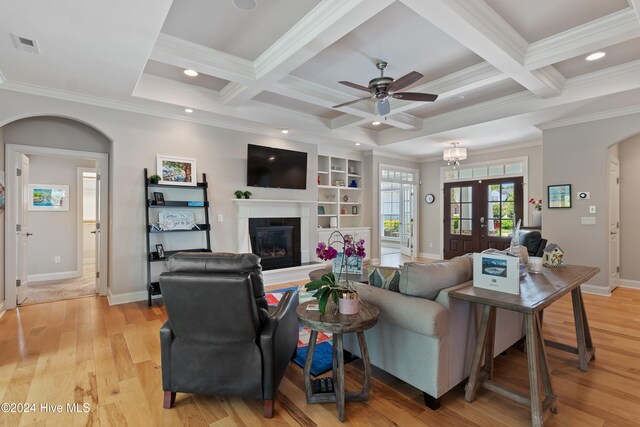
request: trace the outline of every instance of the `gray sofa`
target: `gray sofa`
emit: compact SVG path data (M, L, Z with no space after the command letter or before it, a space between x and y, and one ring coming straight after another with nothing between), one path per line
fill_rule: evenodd
M441 396L468 377L476 340L479 309L474 304L449 297L449 292L472 284L472 257L464 256L447 261L426 264L408 263L394 273L385 270L388 280L382 284L371 276L369 285L357 284L361 300L379 307L380 314L377 326L364 332L372 364L423 391L425 402L432 409L438 409ZM497 309L495 355L499 354L523 337L523 319L521 314ZM360 357L358 342L355 334L345 334L343 348Z

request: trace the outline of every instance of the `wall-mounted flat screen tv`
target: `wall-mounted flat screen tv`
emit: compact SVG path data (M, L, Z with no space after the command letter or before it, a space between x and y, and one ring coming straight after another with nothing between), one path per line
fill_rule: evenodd
M248 149L247 172L247 185L257 187L295 189L306 189L307 173L307 153L289 150L268 147L249 144Z

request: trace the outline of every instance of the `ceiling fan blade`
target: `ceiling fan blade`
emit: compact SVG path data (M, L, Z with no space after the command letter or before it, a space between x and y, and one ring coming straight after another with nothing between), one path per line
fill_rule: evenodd
M371 98L369 97L365 97L363 98L357 99L333 106L331 107L334 108L338 108L353 104L364 100L368 100Z
M351 82L345 81L339 81L339 83L353 88L369 92L369 88Z
M421 73L413 71L404 76L397 79L389 85L390 91L394 91L402 89L414 83L423 77Z
M392 95L394 98L411 101L416 101L431 102L435 101L438 97L438 95L432 94L421 93L405 92L397 92Z
M390 104L388 98L383 99L385 100L378 101L376 105L377 111L380 116L385 116L389 114L390 112Z

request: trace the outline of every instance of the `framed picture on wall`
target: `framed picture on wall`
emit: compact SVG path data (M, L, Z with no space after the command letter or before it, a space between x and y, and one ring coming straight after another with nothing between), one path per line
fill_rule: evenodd
M562 185L548 185L548 208L571 208L571 184L564 184Z
M188 186L197 186L196 159L157 155L157 173L161 178L160 183L164 184Z
M162 244L156 244L156 248L158 255L158 259L163 259L165 258L165 254L164 249Z
M69 211L69 185L37 184L29 184L29 203L28 210L33 211Z

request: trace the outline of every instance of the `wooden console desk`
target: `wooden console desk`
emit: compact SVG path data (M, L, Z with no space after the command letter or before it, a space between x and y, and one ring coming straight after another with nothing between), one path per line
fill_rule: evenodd
M448 293L450 297L477 303L483 306L477 341L468 382L466 388L465 400L472 402L479 386L531 407L532 426L536 427L541 426L547 409L556 414L556 396L553 391L544 345L577 354L581 371L587 371L589 361L595 358L595 349L592 342L580 286L599 272L598 268L594 267L570 265L566 268L543 268L543 274L529 274L520 282L520 296L472 286ZM526 345L529 376L530 396L524 395L492 381L496 308L500 308L523 313L526 327ZM545 308L571 291L577 339L577 347L542 340L542 313ZM540 391L539 378L542 382L544 401L540 400ZM482 368L483 353L485 361Z

